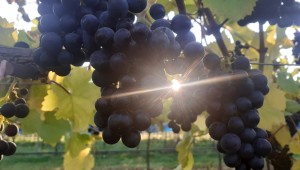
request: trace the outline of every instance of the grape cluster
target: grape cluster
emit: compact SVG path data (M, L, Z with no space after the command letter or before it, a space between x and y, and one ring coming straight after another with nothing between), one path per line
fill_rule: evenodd
M264 23L268 20L271 25L273 25L277 24L280 27L288 27L294 25L300 25L300 20L298 16L300 13L300 4L299 2L295 2L295 0L258 0L255 7L251 14L252 15L248 15L244 18L238 21L239 26L244 26L250 23L261 22L259 23Z
M268 135L265 131L257 127L260 119L257 109L263 105L264 97L268 92L269 88L267 84L267 79L260 71L251 69L249 61L244 55L237 56L232 64L232 71L225 71L220 68L221 59L215 54L211 53L206 55L203 59L204 66L209 70L208 79L215 82L208 87L206 87L205 97L206 109L209 114L206 120L206 125L209 129L209 133L212 138L218 141L217 148L219 152L224 153L224 163L230 167L234 167L239 170L242 169L255 169L253 170L263 169L264 165L264 157L271 152L272 148L270 143L267 139Z
M116 9L115 5L112 0L108 5L108 13L110 15L110 23L99 27L95 34L95 41L101 48L93 52L90 57L91 66L95 69L92 76L93 83L101 88L101 97L96 101L95 106L97 111L94 118L94 122L102 133L103 140L110 145L116 143L121 139L124 145L128 147L136 147L139 143L141 139L140 132L148 129L151 124L151 119L161 114L163 107L162 99L167 95L168 91L161 88L169 85L165 73L165 67L172 65L172 69L166 70L170 74L178 74L186 69L189 65L183 69L174 71L174 68L179 65L179 60L190 64L197 58L204 55L204 48L200 43L196 43L194 34L190 32L191 22L187 16L181 14L177 15L170 21L162 18L165 16L165 10L163 6L159 4L152 5L150 9L150 14L155 20L149 29L147 25L139 22L135 23L127 17L129 9L125 8L126 1L118 1L117 6L121 6L120 11L124 11L122 15L110 11L109 9ZM188 55L187 59L179 57L182 50ZM118 18L118 22L112 22L111 18ZM171 63L178 63L176 66ZM177 36L173 35L175 31Z
M299 32L295 32L294 34L294 38L293 42L294 46L292 50L293 56L294 54L296 64L300 64L299 55L300 57L299 53L300 55L300 34Z
M0 132L2 132L8 137L15 137L17 134L19 130L18 126L14 123L6 123L6 127L3 120L10 118L14 116L18 118L23 118L27 117L29 113L29 109L24 98L28 93L28 89L24 88L20 88L22 89L15 90L9 96L12 102L8 102L2 105L0 109L0 122L2 122L0 126ZM16 145L15 143L4 140L2 136L0 134L0 160L2 160L4 155L5 156L9 156L13 155L16 151ZM16 97L18 96L23 96L21 97ZM5 121L8 122L10 121Z

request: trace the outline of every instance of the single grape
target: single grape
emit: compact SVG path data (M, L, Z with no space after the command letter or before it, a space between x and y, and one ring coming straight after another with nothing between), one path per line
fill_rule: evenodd
M174 16L171 22L171 29L177 34L184 34L188 32L190 31L188 30L190 30L192 26L191 21L186 15L179 14L175 16Z
M238 134L242 132L243 132L244 128L244 124L241 118L237 116L233 116L235 117L232 117L229 119L227 127L229 131L233 132L234 133Z
M124 145L130 148L134 148L138 146L141 140L141 136L139 132L137 131L132 131L130 132L129 132L123 135L122 137L122 141Z
M147 0L127 0L128 4L128 8L130 12L135 13L140 13L140 12L144 11L147 5Z
M222 150L223 148L226 153L235 153L240 149L241 145L241 141L239 137L235 134L231 133L226 133L228 134L223 135L220 141L221 143Z
M9 145L7 141L1 139L0 142L0 155L1 155L8 149Z
M150 11L150 16L154 19L156 20L161 19L164 17L166 12L164 6L162 4L157 3L153 4L150 8L149 13Z
M151 124L151 120L146 113L140 111L138 112L137 112L134 118L134 128L139 131L143 131L149 128Z
M221 62L219 57L218 55L213 53L211 53L207 54L203 59L203 62L205 67L210 70L218 69L220 66L220 62Z
M13 155L16 151L17 148L15 147L17 147L15 143L13 142L8 142L8 149L3 152L4 157L5 156L9 156Z
M118 143L119 139L120 141L121 136L113 132L109 128L105 128L102 133L102 137L104 142L108 144L114 144Z
M266 156L272 151L272 147L270 143L270 142L263 138L260 138L256 139L253 143L253 145L255 152L257 155L265 157Z
M220 140L224 134L225 135L227 133L227 129L226 124L225 124L221 122L216 122L212 123L209 127L209 133L212 138L216 140Z
M14 116L15 110L15 105L12 103L5 103L5 105L4 103L0 109L0 113L6 118L10 118Z
M16 136L19 130L18 126L15 124L9 124L5 127L4 132L7 136L12 137Z
M25 104L17 104L16 107L15 112L15 116L19 118L23 118L27 117L30 111L28 106Z
M108 123L108 127L115 133L120 134L120 135L125 133L128 132L133 125L133 121L131 117L126 114L116 112L118 113L113 113L113 114L109 116Z

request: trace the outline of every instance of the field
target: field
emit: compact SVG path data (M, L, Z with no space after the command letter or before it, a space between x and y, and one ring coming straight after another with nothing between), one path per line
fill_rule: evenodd
M64 145L59 143L55 148L41 142L17 141L18 149L16 154L11 157L5 157L0 164L0 170L62 170ZM109 145L105 144L101 141L96 142L94 146L93 151L95 158L95 166L94 170L136 170L146 169L146 148L147 140L143 140L137 149L129 149L123 146L121 142L115 145ZM165 170L174 169L178 165L177 160L177 153L175 149L177 141L177 139L150 139L150 169ZM202 141L200 142L196 142L193 149L195 162L194 169L214 169L219 166L219 155L215 150L212 141Z

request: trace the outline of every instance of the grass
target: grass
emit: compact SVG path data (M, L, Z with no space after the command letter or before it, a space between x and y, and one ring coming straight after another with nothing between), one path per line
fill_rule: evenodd
M39 154L29 154L24 155L19 153L42 152L54 152L54 148L49 145L29 142L17 143L18 147L17 154L11 157L5 157L0 163L0 170L62 170L63 160L63 154ZM146 153L144 149L146 148L146 141L142 141L138 148L134 149L128 149L121 143L114 145L107 145L98 140L94 146L93 151L109 151L111 152L95 154L95 166L94 170L124 170L128 169L133 170L139 170L146 169ZM212 144L208 141L195 143L194 150L194 169L208 169L211 167L217 167L218 163L218 153L212 149ZM175 169L177 165L177 152L167 150L169 151L153 152L150 153L150 166L152 169L163 170ZM176 147L176 141L172 140L164 141L166 140L153 139L151 142L151 149L156 150L162 150L166 148L171 149ZM60 153L64 150L63 144L60 144L57 149Z

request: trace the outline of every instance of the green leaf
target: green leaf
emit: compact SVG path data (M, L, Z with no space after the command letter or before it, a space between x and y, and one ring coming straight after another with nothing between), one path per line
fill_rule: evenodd
M0 17L0 45L11 46L13 46L15 42L15 40L16 40L14 36L15 36L16 32L12 23L8 23L7 20Z
M66 137L66 142L65 147L67 152L68 151L71 157L77 157L80 153L83 150L89 147L90 147L93 142L93 138L88 134L82 134L75 132Z
M282 72L278 72L277 82L280 88L286 92L292 94L296 94L297 96L299 91L299 87L300 87L298 82L294 81L293 79L287 72L281 71Z
M21 120L23 130L28 133L28 132L32 133L35 132L47 143L52 145L53 146L58 142L59 142L62 136L66 133L70 131L70 125L67 121L63 120L57 120L54 115L56 113L52 112L48 112L44 113L45 118L43 119L45 120L41 120L40 115L41 117L41 113L34 111L35 112L31 112L29 116L25 119Z
M227 18L233 21L238 21L238 20L243 18L247 15L250 15L253 10L253 9L256 4L256 0L203 0L204 7L209 8L210 8L212 12L218 16L222 16L225 18Z
M276 84L272 83L269 84L270 90L270 91L265 98L264 104L262 108L259 109L259 113L261 118L260 120L259 126L267 130L271 131L273 127L273 126L277 126L282 125L285 121L284 115L283 113L285 109L286 105L285 107L286 102L285 93L276 87Z
M193 136L191 132L187 132L189 133L185 133L183 139L178 143L176 147L176 151L178 152L178 157L179 165L178 167L179 169L190 170L193 168L194 162L192 151L193 144L193 140L194 140Z
M90 82L92 72L91 70L87 70L83 68L73 68L72 73L68 76L62 79L61 87L53 83L48 91L48 95L44 99L42 110L47 111L52 111L58 109L55 115L59 119L63 119L70 120L72 124L73 131L85 131L89 124L93 124L94 108L94 103L96 99L100 97L100 89ZM66 92L63 88L69 91L70 93Z
M64 156L64 170L92 170L94 166L95 162L94 156L90 154L90 148L86 148L80 152L78 156L74 157L71 156L70 152L66 152L66 153Z
M20 119L21 125L24 132L25 133L36 133L47 143L54 145L59 141L60 141L61 137L70 130L70 125L68 121L64 120L57 120L55 117L54 112L47 112L45 113L40 110L43 99L46 94L47 89L48 85L40 85L38 86L32 86L30 92L30 99L28 103L30 110L31 108L30 113L26 119Z
M27 43L28 45L29 43L30 48L35 42L33 40L25 31L21 30L19 31L18 32L18 41L22 41Z
M297 102L293 100L287 100L286 105L286 111L290 112L291 113L295 113L299 111L300 111L300 104Z

